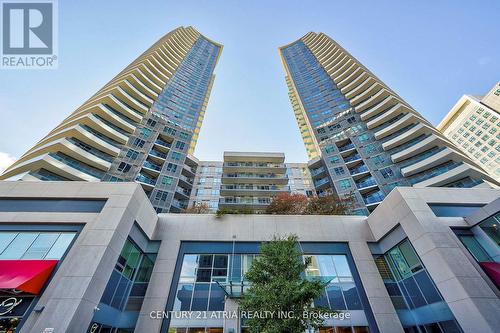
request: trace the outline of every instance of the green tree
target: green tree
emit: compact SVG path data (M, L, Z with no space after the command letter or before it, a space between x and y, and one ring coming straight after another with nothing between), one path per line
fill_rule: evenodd
M283 238L274 236L272 240L262 244L261 253L253 262L245 277L250 286L239 301L240 310L253 313L267 311L273 315L255 317L247 320L245 324L249 326L250 331L254 333L301 333L310 327L316 328L321 327L324 321L319 315L331 311L326 309L312 307L313 300L320 296L324 289L325 284L319 280L311 281L304 279L303 274L309 263L304 261L298 247L297 236L292 235ZM284 312L295 314L290 318L277 315ZM309 316L304 316L305 312Z

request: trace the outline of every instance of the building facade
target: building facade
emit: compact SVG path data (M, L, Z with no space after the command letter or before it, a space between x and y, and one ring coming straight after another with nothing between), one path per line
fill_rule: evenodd
M220 193L221 195L219 207L236 210L263 211L271 202L273 198L281 193L289 193L288 178L286 173L285 156L283 153L242 152L224 152L224 157L223 170Z
M500 81L490 91L488 94L482 97L478 97L467 95L462 96L440 123L437 128L465 154L472 159L498 181L500 181Z
M197 170L194 182L192 194L190 198L189 207L194 207L202 205L207 207L212 212L216 212L219 206L221 182L223 170L223 161L200 161Z
M495 179L487 175L473 160L463 153L399 96L337 43L325 34L310 32L300 39L279 49L285 73L290 99L310 161L309 165L318 195L334 192L340 195L353 196L357 204L356 212L366 214L374 209L395 186L436 187L475 187L490 186L487 182L496 183Z
M157 214L140 185L134 183L46 182L0 182L0 267L7 267L0 276L0 326L3 331L30 332L177 332L247 332L244 323L237 318L217 316L218 311L234 311L237 307L236 299L245 295L239 292L245 273L259 252L259 244L272 238L276 234L297 234L303 255L313 262L304 273L308 276L336 276L325 287L325 293L313 303L338 311L339 317L328 319L320 332L350 333L435 332L496 332L500 324L499 274L500 236L497 226L500 221L500 194L498 189L417 188L399 187L391 192L369 217L345 216L228 215L218 219L214 214ZM189 310L201 315L188 318Z
M167 34L147 50L20 158L1 175L0 179L47 180L76 181L136 181L141 184L158 212L178 212L187 207L196 169L196 159L190 156L194 151L214 80L214 71L223 46L210 40L191 27L180 27Z

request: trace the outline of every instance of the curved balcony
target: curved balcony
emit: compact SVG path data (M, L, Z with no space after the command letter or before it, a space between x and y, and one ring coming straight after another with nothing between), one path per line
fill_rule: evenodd
M360 67L359 66L356 70L347 77L341 81L337 83L337 87L340 88L342 93L349 91L359 83L355 83L355 81L362 80L365 75L367 75L367 73Z
M410 112L410 109L401 103L397 103L396 105L391 106L385 110L378 116L371 120L366 123L368 129L372 129L382 125L383 124L398 116L399 114L404 113Z

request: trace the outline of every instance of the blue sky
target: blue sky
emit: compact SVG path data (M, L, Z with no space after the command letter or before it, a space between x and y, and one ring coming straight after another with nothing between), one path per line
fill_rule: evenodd
M221 160L223 150L264 151L284 151L289 162L307 161L306 155L288 98L283 72L277 48L299 38L309 31L324 32L341 44L435 125L464 93L485 94L500 78L500 44L497 39L500 28L500 2L493 0L472 1L456 0L412 1L389 0L369 1L265 1L261 0L243 1L202 0L194 1L108 1L59 1L59 68L55 70L33 71L0 71L0 112L3 120L0 124L0 167L24 152L161 36L179 25L192 25L209 38L224 44L224 51L215 72L217 76L195 154L200 159Z

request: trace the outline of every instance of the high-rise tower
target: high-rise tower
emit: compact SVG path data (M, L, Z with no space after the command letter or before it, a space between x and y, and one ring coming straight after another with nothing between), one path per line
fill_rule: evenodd
M485 181L496 182L472 160L460 151L425 119L407 103L337 43L326 35L310 32L300 39L279 49L285 71L290 99L310 160L309 164L318 194L333 192L343 195L354 194L356 201L356 213L365 214L374 209L395 186L440 187L465 187L490 186Z
M197 161L190 155L194 150L214 79L214 71L223 46L210 40L191 27L179 27L163 37L147 50L22 156L1 175L0 179L106 181L136 181L141 184L158 212L177 212L187 207Z

